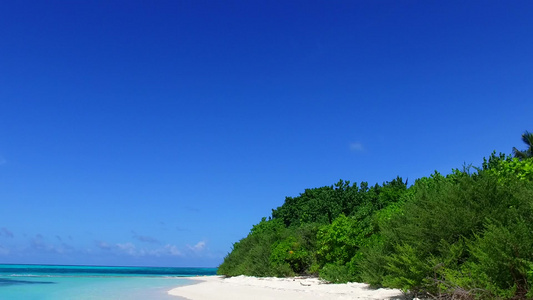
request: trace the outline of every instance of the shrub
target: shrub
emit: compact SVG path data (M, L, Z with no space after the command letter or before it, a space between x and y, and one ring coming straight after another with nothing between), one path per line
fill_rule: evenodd
M296 238L291 236L283 240L274 243L270 258L271 263L275 266L278 265L288 265L293 274L300 274L304 272L310 264L309 252L303 248L301 244Z
M334 220L332 224L323 226L319 230L317 234L317 254L318 260L321 265L331 264L344 265L348 263L356 253L364 238L362 230L358 225L355 219L344 216L342 214Z
M386 250L381 235L376 234L368 244L361 250L362 258L358 263L359 274L358 279L371 285L371 286L378 287L382 286L384 277L387 273L386 264L387 266L387 255L390 251Z
M361 277L373 283L415 292L444 293L457 293L474 297L521 298L532 296L529 290L533 256L533 191L533 183L518 176L506 177L504 185L498 174L486 170L471 174L466 171L457 171L446 177L436 174L430 178L421 179L415 183L413 198L405 203L399 213L391 216L390 221L381 222L383 243L372 245L363 251L364 258L359 264L362 270ZM385 268L379 268L379 264L384 264Z
M332 283L344 283L352 281L354 278L350 271L348 266L344 265L331 264L327 264L320 270L319 274L320 278L321 278Z
M270 259L273 244L280 239L285 234L286 230L282 223L277 220L271 220L267 221L263 218L261 222L254 226L248 236L233 245L232 251L225 257L223 262L219 267L217 272L221 275L232 276L242 275L259 276L271 276L275 275Z
M468 291L474 296L481 299L489 297L507 299L515 298L517 299L532 298L533 292L530 288L531 284L531 270L533 266L533 225L532 220L526 220L518 210L512 209L517 216L504 223L492 221L487 221L486 228L483 233L475 236L468 245L470 256L469 260L457 271L447 270L443 272L452 286L459 286Z

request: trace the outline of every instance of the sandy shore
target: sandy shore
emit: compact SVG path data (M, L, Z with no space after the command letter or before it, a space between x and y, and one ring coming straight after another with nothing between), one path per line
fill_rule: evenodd
M192 300L235 300L246 299L259 300L269 300L273 299L282 300L296 300L301 299L316 300L380 299L402 299L402 291L390 289L372 289L366 284L359 283L337 284L327 284L315 278L260 278L241 276L229 278L225 278L218 276L208 276L206 277L193 277L188 279L199 281L197 284L177 287L168 292L171 295L178 296Z

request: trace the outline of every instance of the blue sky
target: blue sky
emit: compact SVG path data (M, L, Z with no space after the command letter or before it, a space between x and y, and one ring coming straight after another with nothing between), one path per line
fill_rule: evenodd
M218 266L234 242L245 236L253 225L283 203L286 196L296 196L305 189L333 184L340 179L356 182L383 183L399 175L412 181L436 170L446 173L465 164L479 165L492 151L510 153L513 146L523 148L519 135L532 128L533 94L533 1L52 1L45 1L1 1L0 10L0 263L184 266Z

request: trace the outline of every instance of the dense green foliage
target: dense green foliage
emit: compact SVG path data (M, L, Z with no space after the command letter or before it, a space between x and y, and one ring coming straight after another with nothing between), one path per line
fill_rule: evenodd
M430 176L418 179L411 187L399 177L389 182L369 187L367 183L353 184L341 180L336 185L307 190L297 197L287 197L284 204L273 211L270 220L264 219L252 229L247 237L236 243L220 267L218 273L231 276L243 274L260 276L317 275L331 282L364 281L372 285L399 288L412 293L463 299L533 299L533 163L533 158L504 156L493 153L480 168L463 168L445 176L436 172Z
M389 182L371 187L364 182L359 185L342 180L334 185L313 189L308 189L297 197L287 197L284 204L273 211L271 220L263 219L260 223L254 226L248 236L235 244L219 269L219 274L230 275L282 276L298 274L321 274L324 278L336 282L344 282L356 279L359 272L356 261L361 258L361 250L378 230L374 217L375 213L397 202L407 190L407 185L399 177ZM342 275L328 276L327 270L334 270Z

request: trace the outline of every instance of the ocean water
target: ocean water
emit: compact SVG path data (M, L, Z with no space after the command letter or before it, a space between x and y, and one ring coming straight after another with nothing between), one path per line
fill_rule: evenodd
M216 268L170 268L134 267L68 266L30 265L0 265L0 300L98 300L149 300L179 300L180 298L167 295L169 290L180 285L192 284L194 282L180 277L189 276L216 275Z

